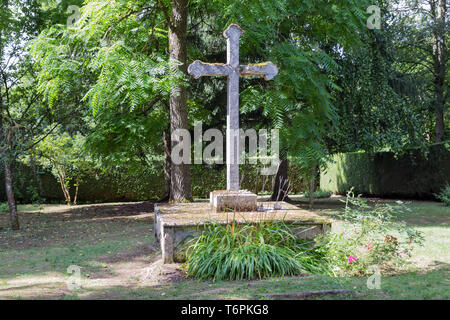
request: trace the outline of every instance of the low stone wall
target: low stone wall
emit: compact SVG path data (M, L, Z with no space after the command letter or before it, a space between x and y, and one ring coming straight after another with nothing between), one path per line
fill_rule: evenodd
M331 221L315 214L299 208L293 205L283 202L277 202L281 209L263 212L240 212L232 213L216 212L209 203L162 204L155 204L154 212L155 216L154 223L155 240L160 244L164 263L184 262L186 258L185 254L186 242L202 232L206 226L216 223L224 225L233 223L233 217L236 224L246 224L259 223L261 219L275 222L282 221L291 227L292 231L298 238L306 240L312 240L317 236L331 230ZM257 204L267 208L274 205L276 202L265 202Z

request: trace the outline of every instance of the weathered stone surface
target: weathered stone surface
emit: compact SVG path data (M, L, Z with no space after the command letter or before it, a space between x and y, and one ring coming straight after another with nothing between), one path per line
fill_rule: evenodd
M234 190L218 190L210 192L210 204L218 211L240 211L244 212L249 211L256 211L257 207L257 195L246 190L232 191Z
M155 212L154 227L156 240L160 242L164 263L179 262L183 262L185 258L184 252L186 243L188 240L201 232L205 226L215 223L222 224L231 224L234 218L235 223L242 224L250 224L257 223L261 221L283 221L290 226L297 237L308 240L314 239L318 235L327 231L331 228L331 221L313 213L284 202L276 202L282 208L278 210L273 210L275 202L262 202L257 203L258 211L246 212L219 212L213 209L209 203L205 202L201 203L159 204L155 204Z
M258 64L239 65L239 40L243 31L237 24L232 24L222 33L227 40L227 64L217 63L205 63L198 60L194 61L188 68L188 73L192 75L196 78L203 76L227 76L227 118L226 141L226 155L227 177L227 190L239 190L239 118L239 76L262 76L267 80L272 79L278 72L277 66L270 62L266 62Z
M231 67L222 63L206 63L196 60L191 64L189 65L188 69L188 73L196 79L200 78L202 76L228 76L232 71Z
M241 76L252 76L256 75L263 76L266 81L270 80L274 78L278 73L278 68L271 62L267 62L265 63L255 64L243 65L239 68L241 68L240 73Z

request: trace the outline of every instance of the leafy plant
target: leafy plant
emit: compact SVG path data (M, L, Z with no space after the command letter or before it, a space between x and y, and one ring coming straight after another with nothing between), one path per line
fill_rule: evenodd
M225 226L216 224L207 227L199 237L193 239L188 243L186 269L188 275L201 279L225 280L262 278L273 276L283 276L299 274L303 272L318 271L321 267L318 259L314 257L315 251L298 242L288 226L284 222L272 223L262 222L244 225L234 224Z
M443 202L445 206L450 206L450 184L448 184L440 191L442 192L438 194L434 194L436 198Z
M314 198L329 198L332 194L333 193L321 190L318 190L314 192ZM305 191L304 195L307 199L309 196L309 191Z
M8 211L9 209L8 204L5 202L0 202L0 213L3 213Z
M347 195L345 210L339 217L345 221L345 231L338 233L330 233L316 238L317 244L325 255L325 259L329 267L329 272L334 276L353 274L363 275L368 273L373 265L380 269L387 270L396 270L405 264L405 258L410 256L414 244L422 245L423 239L422 233L407 226L405 222L396 220L399 216L411 210L398 200L395 205L387 204L377 204L373 206L360 196L355 197L352 190Z

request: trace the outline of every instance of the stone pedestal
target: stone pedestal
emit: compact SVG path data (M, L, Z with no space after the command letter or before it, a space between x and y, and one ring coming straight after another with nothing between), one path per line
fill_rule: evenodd
M231 190L218 190L210 192L210 204L219 212L227 212L234 211L245 212L256 211L257 207L257 195L246 190L233 191Z
M284 202L259 202L256 211L246 212L218 212L211 208L210 204L206 202L201 203L159 204L155 204L154 211L155 215L154 226L155 238L160 244L164 263L182 262L185 261L185 245L191 238L201 233L204 228L210 225L215 224L228 225L233 223L240 224L257 224L263 221L282 222L288 225L296 237L306 240L312 240L318 235L327 232L331 227L331 222L327 218L321 217L313 213Z

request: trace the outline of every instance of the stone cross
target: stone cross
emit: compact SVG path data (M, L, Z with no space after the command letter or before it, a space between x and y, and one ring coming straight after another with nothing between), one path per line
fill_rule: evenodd
M278 72L277 67L271 62L266 62L257 64L239 65L239 39L243 32L241 28L236 24L232 24L222 33L227 40L227 63L205 63L198 60L194 61L188 68L188 73L196 78L203 76L227 76L228 80L227 91L227 118L226 141L226 155L227 177L227 190L239 190L239 107L239 76L248 76L255 75L262 76L267 80L272 79Z

